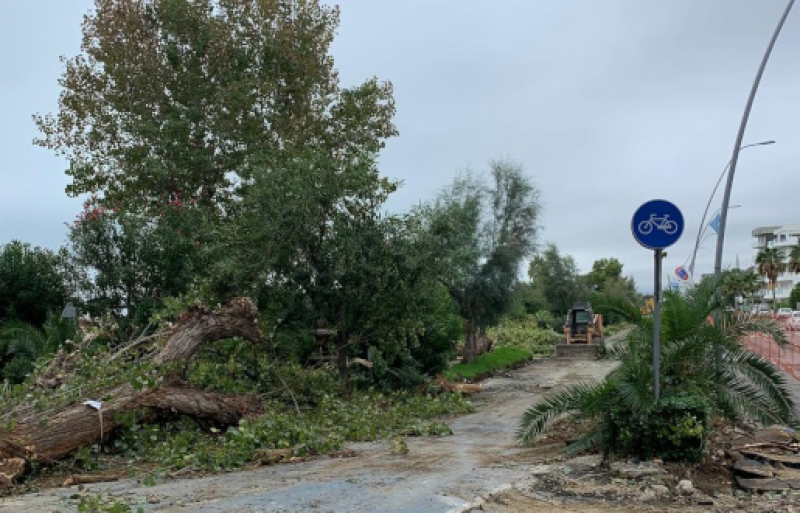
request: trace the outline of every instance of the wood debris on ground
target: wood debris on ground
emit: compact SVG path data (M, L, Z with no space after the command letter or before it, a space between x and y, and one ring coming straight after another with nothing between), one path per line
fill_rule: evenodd
M481 384L462 383L456 383L445 380L442 376L438 376L436 380L437 385L443 390L450 392L460 392L465 395L470 395L481 391L483 387Z
M733 467L737 483L744 489L755 491L771 491L800 490L800 444L794 430L781 426L772 426L755 431L752 435L741 436L736 440L729 451L735 460Z

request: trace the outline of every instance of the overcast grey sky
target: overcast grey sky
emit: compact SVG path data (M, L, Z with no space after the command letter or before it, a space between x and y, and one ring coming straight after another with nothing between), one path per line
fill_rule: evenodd
M490 159L509 158L522 164L538 184L544 201L541 242L554 241L564 253L573 255L581 271L587 271L596 258L617 256L643 292L652 290L652 254L636 244L630 233L631 215L642 202L655 198L669 199L682 209L687 223L683 238L668 251L667 270L682 264L690 253L706 201L731 152L746 97L761 56L784 6L785 0L498 0L492 3L467 0L341 0L342 23L332 51L344 85L353 85L373 75L394 82L400 136L390 142L381 157L382 172L405 183L388 204L392 210L405 210L417 202L430 199L465 167L482 172ZM64 195L66 162L30 143L37 133L30 114L55 111L62 55L73 56L79 48L81 16L92 6L91 0L28 0L0 5L0 70L0 180L0 244L16 239L55 248L66 241L65 223L76 216L81 202ZM790 15L764 77L745 138L745 144L773 138L778 144L742 151L731 202L743 206L730 212L724 265L752 263L751 229L760 225L800 223L797 170L800 152L800 8ZM697 257L697 273L712 271L715 237L709 237ZM720 207L721 193L711 210Z

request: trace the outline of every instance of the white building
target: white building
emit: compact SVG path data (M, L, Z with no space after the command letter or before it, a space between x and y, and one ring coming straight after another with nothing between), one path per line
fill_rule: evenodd
M792 248L800 242L800 224L789 225L758 227L752 231L752 236L757 239L753 246L757 254L760 250L766 247L777 247L787 261ZM785 272L779 275L776 285L775 296L778 301L788 298L793 288L800 280L800 274ZM765 277L764 288L759 292L763 297L771 300L772 292Z

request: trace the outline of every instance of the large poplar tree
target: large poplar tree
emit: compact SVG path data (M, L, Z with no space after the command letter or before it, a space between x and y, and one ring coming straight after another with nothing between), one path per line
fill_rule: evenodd
M94 9L84 18L81 53L66 60L66 69L59 83L63 88L57 114L34 116L43 136L36 142L68 157L71 182L66 191L72 195L88 194L107 206L157 211L172 200L195 201L223 213L245 183L270 169L252 164L266 155L277 166L284 156L309 146L324 148L333 158L348 159L353 152L375 152L396 132L391 120L394 110L391 84L372 79L352 89L341 89L329 48L339 22L339 10L306 0L96 0Z
M296 239L286 236L285 229L298 229L303 240L319 240L339 208L352 207L388 184L378 176L374 158L388 137L394 136L392 84L372 79L351 88L341 88L329 49L339 22L339 10L311 0L96 0L94 9L84 18L81 54L67 60L57 114L34 116L43 135L38 143L68 157L71 195L87 195L86 211L98 214L92 223L75 223L72 236L75 251L97 279L90 289L103 293L96 299L132 310L138 301L182 293L191 282L189 272L203 278L221 266L207 266L201 256L216 253L213 246L232 242L245 254L244 245L265 251L254 230L240 236L251 219L271 233L269 253L271 259L240 260L240 288L230 287L230 295L245 293L246 285L275 270L276 262L290 261ZM308 196L315 216L297 216L294 223L280 223L274 208L255 210L260 201L246 199L254 190L261 198L284 198L290 207L299 194ZM159 235L158 251L148 251L149 259L140 258L149 243L140 236L145 232ZM181 223L164 222L180 213ZM158 277L143 285L142 276ZM236 233L235 240L222 235Z

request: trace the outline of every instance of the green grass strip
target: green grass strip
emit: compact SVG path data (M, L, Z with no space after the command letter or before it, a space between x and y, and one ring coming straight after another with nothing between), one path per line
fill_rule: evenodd
M449 380L464 379L470 379L482 374L487 374L503 368L510 367L533 358L533 353L514 347L502 347L478 357L470 363L464 363L456 364L446 371L445 376Z

